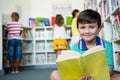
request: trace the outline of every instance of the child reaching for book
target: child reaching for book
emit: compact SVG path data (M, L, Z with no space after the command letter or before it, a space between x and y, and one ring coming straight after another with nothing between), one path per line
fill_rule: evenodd
M77 17L79 16L80 12L78 9L74 9L72 13L72 23L71 27L72 25L71 31L72 29L72 38L70 43L70 47L72 47L73 44L79 41L80 37L77 27Z
M8 43L8 57L11 68L11 73L18 73L19 72L19 68L18 70L22 57L22 43L21 38L22 40L21 34L23 30L22 25L22 24L18 22L19 20L19 14L17 12L13 12L11 15L11 17L12 21L6 24L8 25L5 26L5 30L7 30L8 34L7 33Z
M64 24L64 19L62 15L61 14L57 14L56 17L55 21L56 23L56 24L53 28L53 39L54 39L53 43L53 47L57 54L57 55L61 54L61 50L65 50L68 49L66 38L66 26Z
M71 51L72 50L79 52L80 54L84 54L86 51L91 49L99 45L105 48L108 65L108 68L109 72L110 80L120 80L120 74L113 74L114 63L113 62L113 51L111 43L105 40L100 38L99 36L98 38L98 35L102 27L101 26L101 18L99 13L93 10L89 9L82 11L79 16L77 20L77 28L81 37L81 39L75 44L71 47ZM59 73L56 69L55 71L53 71L50 77L51 80L61 80L61 78ZM90 75L85 75L87 76L80 77L80 80L95 80L93 79L95 78ZM90 79L89 78L90 76Z

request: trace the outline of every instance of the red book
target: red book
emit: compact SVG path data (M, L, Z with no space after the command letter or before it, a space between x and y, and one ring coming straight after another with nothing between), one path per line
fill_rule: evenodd
M116 16L119 26L120 24L120 14L117 14Z
M55 24L55 17L53 17L55 16L51 17L51 25L54 26Z

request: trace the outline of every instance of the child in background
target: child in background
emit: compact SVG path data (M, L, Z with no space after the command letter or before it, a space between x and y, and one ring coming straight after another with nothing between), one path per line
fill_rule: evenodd
M8 57L11 68L11 73L18 73L19 71L18 67L19 67L21 59L22 59L22 45L21 38L22 40L21 34L23 30L22 25L22 24L18 22L19 20L19 14L17 12L13 12L11 15L11 17L12 21L8 23L7 24L5 28L6 31L7 29L8 35L7 33L8 43Z
M69 48L67 47L66 34L66 26L64 24L64 19L62 15L61 14L57 14L56 17L55 21L56 23L56 24L53 28L53 39L54 39L53 43L53 47L57 54L57 55L61 54L61 50L65 50Z
M81 37L81 38L78 43L74 44L71 48L71 50L73 50L79 52L80 54L84 54L84 52L98 45L99 45L103 46L106 50L106 55L108 63L108 65L110 76L111 79L109 80L120 80L120 74L113 74L114 63L113 62L113 51L111 43L105 40L100 38L99 36L98 38L98 35L102 27L101 26L101 18L99 13L93 10L89 9L82 11L78 17L77 22L77 28ZM52 72L51 77L50 75L51 80L61 80L59 73L56 69L55 71ZM81 78L79 79L82 80L94 80L94 78L90 75L86 75Z
M72 13L72 29L71 27L72 33L72 38L70 43L70 47L72 47L73 44L79 41L80 37L77 27L77 17L79 16L80 12L78 9L74 9Z

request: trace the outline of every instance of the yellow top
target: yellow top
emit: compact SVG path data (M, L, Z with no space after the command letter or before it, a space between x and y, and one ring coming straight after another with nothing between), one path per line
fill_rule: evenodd
M73 18L72 23L72 36L79 35L79 33L77 27L77 18Z

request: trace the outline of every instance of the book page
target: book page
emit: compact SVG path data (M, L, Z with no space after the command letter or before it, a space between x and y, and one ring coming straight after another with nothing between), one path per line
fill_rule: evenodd
M99 50L101 51L93 52L93 54L87 55L82 57L82 61L83 65L81 66L83 66L86 73L86 75L91 75L94 79L95 80L110 80L109 77L108 62L107 64L106 51L104 50Z
M80 57L80 53L77 52L72 50L63 50L59 56L58 57L56 62L63 61L65 60L78 58Z
M85 56L93 53L99 51L105 50L105 48L99 45L100 46L97 46L86 51L82 56Z

